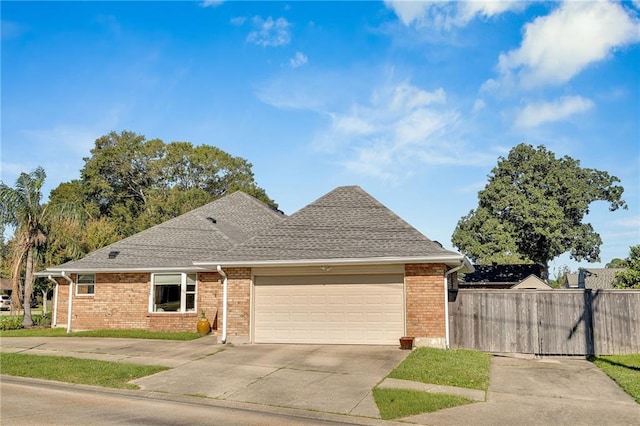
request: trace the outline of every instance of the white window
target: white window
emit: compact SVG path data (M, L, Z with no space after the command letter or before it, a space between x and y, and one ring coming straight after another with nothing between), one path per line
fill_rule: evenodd
M150 312L196 312L197 279L196 274L176 273L168 273L166 274L152 274L152 280L150 300Z
M89 296L94 295L95 291L95 274L79 274L77 278L76 289L76 296Z

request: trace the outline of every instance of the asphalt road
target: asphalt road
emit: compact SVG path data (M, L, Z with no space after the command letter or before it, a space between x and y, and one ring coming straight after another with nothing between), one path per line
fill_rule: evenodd
M185 397L183 401L168 400L158 397L145 396L135 392L117 391L40 381L31 382L4 376L0 384L0 425L63 425L80 424L103 425L281 425L329 425L350 424L287 414L259 411L265 407L256 406L256 410L240 407L218 406L211 400Z

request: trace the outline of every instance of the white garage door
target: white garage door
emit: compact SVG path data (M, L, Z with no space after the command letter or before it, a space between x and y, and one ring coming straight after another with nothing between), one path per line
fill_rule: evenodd
M299 343L332 344L398 344L398 340L404 333L403 292L403 275L391 274L376 275L293 276L279 277L264 276L255 278L254 341L258 343Z

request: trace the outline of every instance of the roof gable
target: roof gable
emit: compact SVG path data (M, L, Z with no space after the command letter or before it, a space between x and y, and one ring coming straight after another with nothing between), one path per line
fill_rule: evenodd
M446 250L437 243L430 240L358 186L345 186L337 188L293 214L281 222L219 256L212 254L200 260L203 264L209 261L293 261L317 259L336 259L443 256L462 256L457 253Z
M48 269L70 271L77 270L178 268L193 267L193 260L210 254L219 255L251 237L260 231L282 221L286 216L277 212L262 202L243 192L238 191L212 202L88 254L84 258Z

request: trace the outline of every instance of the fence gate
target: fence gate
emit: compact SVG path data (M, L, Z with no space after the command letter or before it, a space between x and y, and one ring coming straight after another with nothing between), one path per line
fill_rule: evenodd
M490 352L500 352L527 353L545 355L579 355L640 353L640 290L524 290L460 289L450 300L449 312L451 346L455 348L467 348Z

